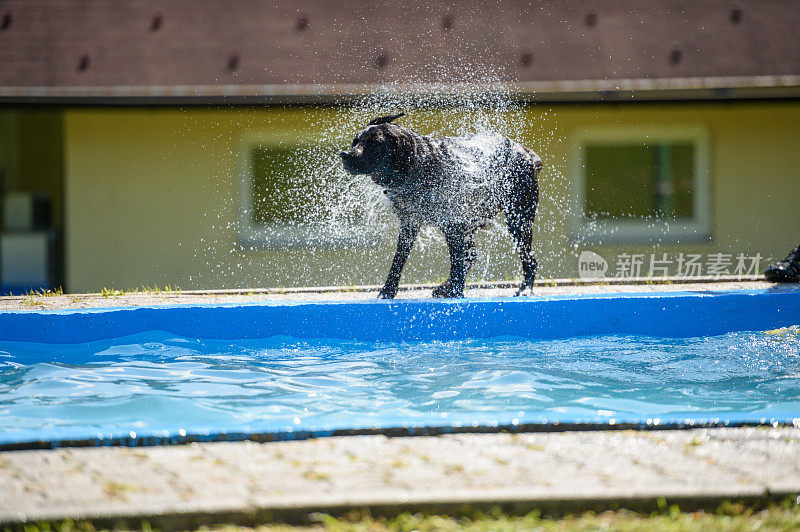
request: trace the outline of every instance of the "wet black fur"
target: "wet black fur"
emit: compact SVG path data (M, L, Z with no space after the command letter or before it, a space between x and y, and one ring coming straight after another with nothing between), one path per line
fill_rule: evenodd
M505 137L496 136L488 137L492 149L490 155L475 149L469 138L431 138L390 122L404 115L400 114L377 118L354 138L351 148L341 152L344 167L350 174L367 174L383 188L401 225L397 248L386 282L379 294L380 298L392 298L396 295L402 270L420 230L424 225L434 225L444 233L450 255L450 277L433 291L433 297L463 297L465 278L476 256L473 239L476 231L487 224L500 211L504 212L509 231L522 262L524 279L516 295L533 286L537 265L531 251L533 226L538 200L538 173L542 167L542 161L535 153ZM464 160L472 162L472 172L466 171Z

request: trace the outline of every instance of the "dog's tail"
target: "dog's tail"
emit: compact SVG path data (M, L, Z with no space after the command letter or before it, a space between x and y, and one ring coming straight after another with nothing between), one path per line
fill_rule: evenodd
M382 124L389 123L400 117L404 116L404 112L400 112L399 114L380 117L374 119L370 121L368 125L378 125Z

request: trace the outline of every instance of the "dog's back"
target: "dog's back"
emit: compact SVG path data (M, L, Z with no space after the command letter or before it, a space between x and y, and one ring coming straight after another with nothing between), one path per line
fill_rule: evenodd
M419 216L426 222L437 226L449 223L463 223L470 227L481 227L508 205L513 191L525 182L528 187L536 187L536 175L542 164L541 159L532 151L502 135L480 133L468 136L435 138L419 136L421 151L412 170L414 174L405 187L387 193L396 205Z

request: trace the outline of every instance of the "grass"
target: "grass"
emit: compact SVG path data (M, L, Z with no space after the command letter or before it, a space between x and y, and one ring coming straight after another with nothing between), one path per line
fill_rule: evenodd
M105 287L103 287L100 293L101 296L107 299L113 296L118 296L125 295L125 292L121 291L122 290L109 289Z
M462 531L471 532L506 531L510 532L525 531L587 531L606 530L631 532L660 531L731 531L768 530L773 531L800 530L800 507L794 504L774 505L760 511L743 505L727 503L714 512L682 512L675 505L651 514L645 514L623 510L603 512L598 514L591 512L554 518L544 517L535 512L524 516L510 516L498 510L487 513L460 518L446 516L405 513L391 519L374 518L355 515L347 519L337 519L327 516L320 516L320 524L314 527L266 526L255 529L260 532L274 531L288 532L293 531L328 530L334 532L405 532ZM223 527L215 530L232 532L232 527Z
M512 516L497 509L484 513L469 514L465 517L404 513L392 518L373 517L364 512L355 512L345 518L335 518L325 515L314 515L316 523L308 526L264 525L252 529L227 525L196 529L196 531L239 532L249 531L262 532L301 532L320 531L343 532L431 532L436 531L497 532L538 531L546 532L607 530L624 532L667 531L671 532L694 531L783 531L800 530L800 506L794 501L788 500L782 504L771 504L765 508L757 508L738 503L726 502L713 511L685 512L660 500L660 510L649 514L623 510L598 513L589 512L558 517L547 517L535 512L522 516ZM54 524L44 523L30 524L20 528L27 532L97 532L91 523L67 521ZM149 532L156 529L145 523L140 529Z
M105 287L102 288L99 294L102 297L107 299L116 296L123 296L143 293L159 295L164 294L177 294L181 292L181 288L177 286L174 287L169 284L162 288L157 285L152 286L146 285L134 289L122 290ZM37 306L44 305L43 299L55 296L64 296L63 287L59 287L53 290L47 289L33 290L21 295L25 298L22 303L27 306ZM10 296L14 295L9 293Z
M168 284L161 289L157 284L152 287L147 285L131 290L120 290L103 287L100 293L101 296L107 299L114 296L122 296L142 293L159 295L162 294L176 294L182 292L178 286L174 287Z
M22 301L23 305L32 307L39 306L44 306L44 301L40 298L44 298L63 295L63 287L59 287L54 290L46 289L32 290L25 294L23 294L24 299ZM9 295L13 295L10 292Z

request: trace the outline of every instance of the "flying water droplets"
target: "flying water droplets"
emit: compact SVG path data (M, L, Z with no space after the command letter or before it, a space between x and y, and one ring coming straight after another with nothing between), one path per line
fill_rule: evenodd
M367 176L351 176L342 169L339 151L350 146L353 137L373 118L402 111L407 114L397 122L426 136L472 136L477 148L489 150L494 135L504 135L540 153L546 166L540 177L541 198L533 245L541 265L540 274L575 253L564 240L564 214L569 208L566 181L561 173L563 148L553 134L553 112L532 107L517 96L501 70L465 64L460 67L433 65L415 77L387 82L363 94L343 97L333 109L294 109L294 118L276 118L266 125L246 115L233 129L280 131L267 143L254 136L249 149L236 151L236 138L219 139L212 130L205 149L215 150L215 142L223 144L244 171L244 179L231 167L227 178L239 185L214 184L214 194L221 199L219 210L202 217L206 232L195 244L193 282L204 288L233 288L273 286L358 285L382 283L391 261L399 227L382 190ZM476 237L478 256L467 281L518 279L521 267L501 217L490 222ZM445 242L437 228L424 228L403 274L403 282L439 282L447 276L448 265ZM292 134L292 127L301 120L303 132Z

